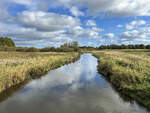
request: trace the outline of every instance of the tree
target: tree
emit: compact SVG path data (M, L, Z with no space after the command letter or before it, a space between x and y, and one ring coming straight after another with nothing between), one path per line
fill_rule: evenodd
M3 47L15 47L15 44L11 38L5 37L0 37L0 46Z
M78 51L79 50L78 43L76 40L74 43L73 41L73 47L75 51Z
M144 44L141 44L139 45L140 49L145 49L145 48Z
M146 45L146 49L150 49L150 45Z
M27 49L26 52L39 52L39 50L38 49L34 47L31 47Z

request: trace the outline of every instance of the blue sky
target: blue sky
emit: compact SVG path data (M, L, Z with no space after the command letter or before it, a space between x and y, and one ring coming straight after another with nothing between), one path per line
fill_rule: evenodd
M54 46L58 47L62 44L67 42L78 41L81 46L92 46L96 47L101 45L116 44L150 44L150 21L149 23L150 17L150 1L148 0L88 0L1 0L0 3L0 36L7 36L12 38L15 42L17 46L33 46L41 48L41 47Z

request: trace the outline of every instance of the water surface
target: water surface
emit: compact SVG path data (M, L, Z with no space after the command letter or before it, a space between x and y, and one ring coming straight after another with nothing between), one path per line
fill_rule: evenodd
M68 65L62 66L62 67L49 72L48 74L38 79L30 81L24 88L22 88L7 99L4 101L0 103L0 113L149 113L145 109L134 103L125 102L111 86L97 71L97 63L98 65L97 59L90 54L83 54L80 59L76 62Z

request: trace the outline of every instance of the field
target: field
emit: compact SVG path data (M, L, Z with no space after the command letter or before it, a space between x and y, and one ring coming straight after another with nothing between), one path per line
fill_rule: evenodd
M113 85L117 90L121 92L122 95L128 97L129 99L136 100L136 101L149 109L150 109L150 66L150 54L149 50L105 50L103 51L94 51L92 52L94 56L95 56L99 59L99 63L98 68L99 72L107 78Z
M146 49L142 50L141 49L135 50L136 49L132 50L124 49L126 50L108 50L96 51L92 51L93 55L97 57L99 61L98 70L102 75L104 75L121 94L124 97L129 100L136 100L137 102L150 109L150 100L149 102L150 96L150 50ZM40 77L48 72L53 69L63 65L64 64L74 61L78 58L79 58L79 53L73 52L0 52L0 92L1 92L11 87L21 83L27 80L28 80Z
M1 92L11 87L21 83L27 80L33 79L39 77L44 74L45 74L52 69L56 68L64 64L71 62L75 60L79 57L79 53L71 52L63 53L50 52L46 53L34 52L0 52L0 92Z

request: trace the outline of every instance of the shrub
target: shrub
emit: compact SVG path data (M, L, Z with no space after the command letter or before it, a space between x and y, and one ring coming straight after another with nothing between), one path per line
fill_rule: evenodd
M3 47L15 47L15 44L11 38L5 37L6 38L0 37L0 46Z
M31 47L27 49L26 52L39 52L39 50L38 49L34 47Z

